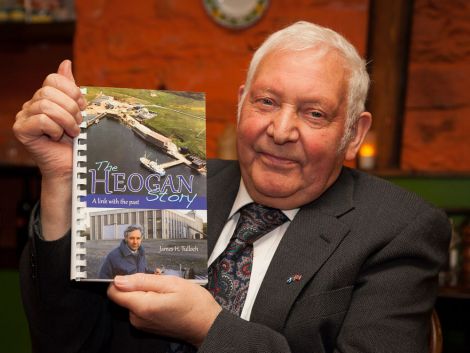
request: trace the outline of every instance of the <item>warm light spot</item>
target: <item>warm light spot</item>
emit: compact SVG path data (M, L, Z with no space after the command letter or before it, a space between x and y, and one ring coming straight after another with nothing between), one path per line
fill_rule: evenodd
M375 152L375 147L371 144L365 144L361 146L359 153L361 157L370 157L375 156L376 150Z

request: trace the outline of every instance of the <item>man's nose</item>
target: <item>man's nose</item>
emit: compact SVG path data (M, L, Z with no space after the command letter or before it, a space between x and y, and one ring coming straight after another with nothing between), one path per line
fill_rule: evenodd
M294 107L286 106L287 107L282 107L274 114L271 122L267 130L268 135L271 136L276 144L283 144L289 142L295 142L299 138L298 121L297 113Z

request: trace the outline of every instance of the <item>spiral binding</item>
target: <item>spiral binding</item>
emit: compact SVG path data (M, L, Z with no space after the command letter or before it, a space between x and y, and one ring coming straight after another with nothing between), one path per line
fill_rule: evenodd
M73 200L72 209L72 235L71 272L71 278L78 281L87 278L86 267L86 249L85 245L86 241L86 237L82 235L86 228L86 202L81 202L81 197L86 195L86 175L87 171L86 164L87 159L86 152L87 148L86 141L87 136L86 131L87 124L85 118L80 127L82 132L74 139L73 150L74 162L73 169L73 185L72 196ZM86 118L86 113L82 111L82 116Z

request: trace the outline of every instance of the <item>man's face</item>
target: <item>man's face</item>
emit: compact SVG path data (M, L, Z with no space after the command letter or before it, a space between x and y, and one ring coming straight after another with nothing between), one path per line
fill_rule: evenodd
M134 251L138 250L141 245L142 239L141 233L138 229L128 233L127 237L125 237L125 242L126 240L127 245L130 249Z
M295 208L314 200L334 182L339 174L346 153L350 158L347 147L345 152L338 151L343 134L347 110L347 72L343 67L343 61L335 52L331 51L324 55L316 55L316 48L301 51L272 51L262 60L253 78L251 85L241 108L237 134L237 145L243 180L251 197L256 201L274 207L285 209Z

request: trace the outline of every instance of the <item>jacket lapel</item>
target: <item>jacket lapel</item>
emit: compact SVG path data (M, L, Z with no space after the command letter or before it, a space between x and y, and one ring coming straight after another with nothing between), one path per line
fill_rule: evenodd
M207 182L208 186L207 190L208 210L208 254L210 255L227 220L238 191L241 177L237 161L226 162L218 161L218 163L223 163L227 166L220 171L209 177Z
M304 286L308 283L322 265L332 254L349 231L349 227L340 221L341 216L353 209L352 197L353 193L353 180L346 168L341 174L337 181L318 199L310 204L303 206L287 229L272 260L259 291L252 311L250 321L259 322L279 331L282 329L291 307ZM287 283L288 278L297 274L302 275L301 280L290 284Z

